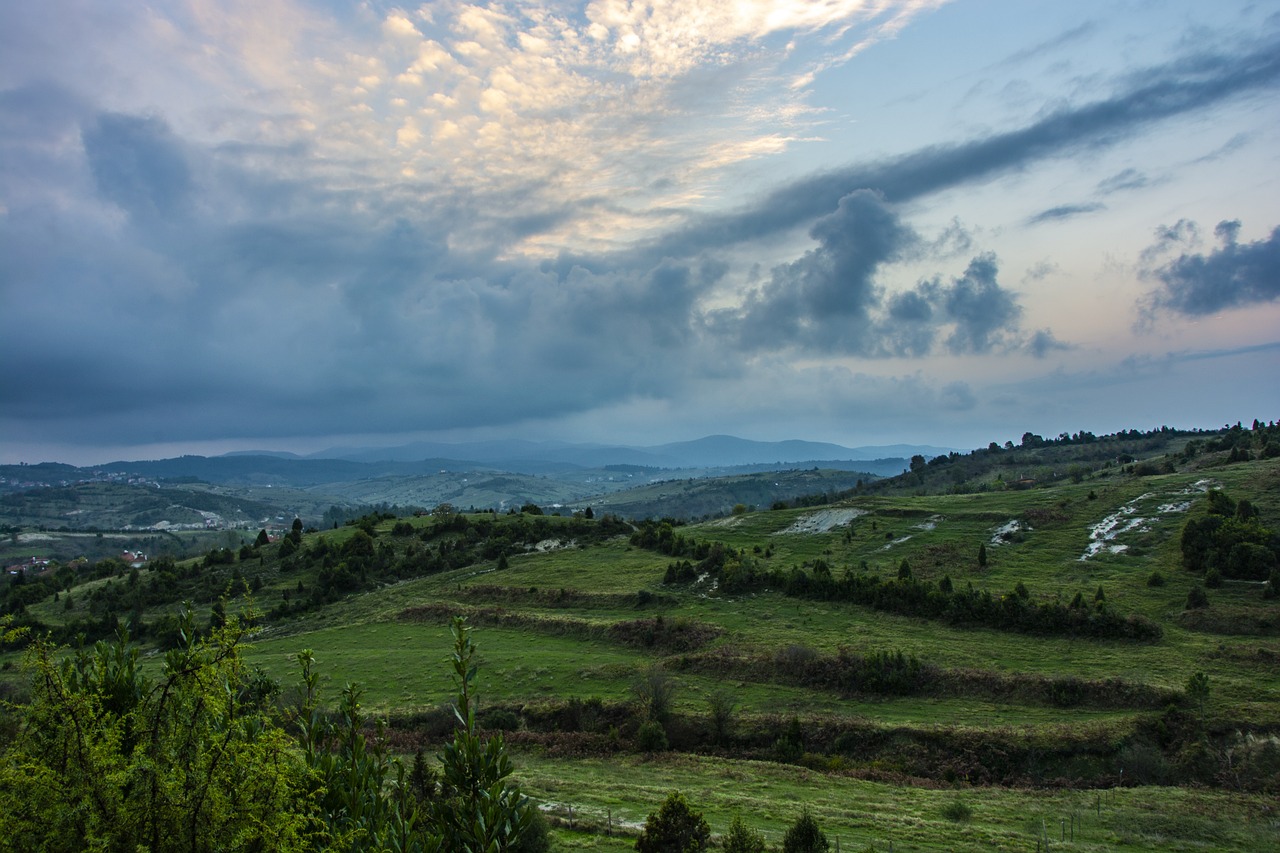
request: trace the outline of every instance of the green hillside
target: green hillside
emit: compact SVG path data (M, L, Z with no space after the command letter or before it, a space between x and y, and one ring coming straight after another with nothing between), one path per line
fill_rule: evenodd
M451 617L466 616L479 646L480 724L507 732L519 779L554 819L557 849L630 850L639 827L671 790L680 789L721 834L737 814L775 844L806 804L831 840L853 850L1034 850L1256 850L1280 845L1273 798L1280 789L1280 538L1280 435L1259 424L1212 434L1157 433L1035 441L920 462L902 477L830 491L835 502L740 511L698 523L626 521L601 509L560 517L528 505L522 512L461 514L446 508L413 517L368 515L347 525L181 561L157 560L137 572L110 561L8 583L3 600L16 619L62 639L107 637L118 621L128 623L147 649L174 644L176 602L193 601L202 622L252 596L257 632L250 660L286 687L297 682L296 652L311 649L330 698L348 681L362 684L365 710L389 722L389 744L402 755L436 751L452 726L446 668ZM14 685L21 651L10 650L3 663Z

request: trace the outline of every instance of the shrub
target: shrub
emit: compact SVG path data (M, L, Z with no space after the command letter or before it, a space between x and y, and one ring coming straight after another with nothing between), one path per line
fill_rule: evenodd
M637 746L644 752L648 753L666 751L670 745L664 728L657 720L650 719L642 723L637 733Z
M632 692L646 717L664 725L669 721L672 709L675 691L675 685L672 679L655 666L639 677L632 685Z
M783 853L826 853L829 849L829 844L826 837L806 807L800 816L785 834L782 847Z
M700 812L692 811L683 795L678 792L671 792L658 811L649 814L642 832L636 842L635 849L641 853L698 853L709 848L710 829Z
M740 816L735 816L728 831L722 839L722 847L725 853L765 853L766 845L764 837L759 832L752 830L745 825Z
M1147 586L1153 588L1165 586L1166 578L1159 570L1155 570L1147 577Z
M529 810L531 816L528 824L521 833L515 843L507 848L512 853L548 853L551 849L551 836L549 826L545 817L539 809L533 808Z
M713 738L716 743L722 746L727 745L731 739L736 704L731 695L724 691L715 691L708 698L708 704Z
M943 816L947 819L956 822L965 822L971 819L973 814L972 807L962 800L957 798L943 807L942 812Z
M796 763L804 756L803 734L798 718L792 717L785 731L775 742L774 747L775 756L778 761L785 763Z
M478 722L481 728L506 732L519 730L520 723L519 716L513 711L501 708L489 709L479 716Z
M1209 606L1209 599L1203 587L1198 585L1192 587L1188 594L1184 608L1188 610L1205 608Z

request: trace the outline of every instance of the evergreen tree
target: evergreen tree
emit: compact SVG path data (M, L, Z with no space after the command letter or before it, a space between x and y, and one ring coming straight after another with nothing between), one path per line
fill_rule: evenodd
M826 853L829 849L829 844L826 837L806 807L800 816L784 836L782 853Z
M700 812L692 811L682 793L671 792L658 811L648 815L644 828L634 847L640 853L697 853L708 848L710 840L710 829Z

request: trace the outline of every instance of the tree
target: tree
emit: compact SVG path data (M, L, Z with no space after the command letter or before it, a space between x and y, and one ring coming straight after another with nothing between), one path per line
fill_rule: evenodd
M725 853L765 853L766 843L762 834L747 827L740 816L735 816L728 831L722 839L722 847Z
M260 529L254 543L254 548L260 548L270 543L270 538L265 529Z
M783 853L826 853L829 848L829 842L806 807L797 820L787 831L783 840Z
M731 694L722 690L717 690L709 695L708 702L713 739L719 745L724 746L728 745L732 738L733 721L736 709L736 703Z
M1189 590L1185 604L1184 609L1188 610L1204 608L1209 606L1209 599L1203 587L1196 585Z
M1210 693L1208 676L1202 671L1197 671L1188 678L1185 687L1185 691L1188 697L1197 704L1202 726L1205 718L1205 705Z
M235 615L204 640L197 640L193 615L189 607L181 614L181 644L167 653L156 681L144 675L126 633L71 655L40 638L31 645L27 664L32 676L32 700L23 711L19 733L0 761L0 851L100 849L104 850L195 851L305 850L311 847L316 828L307 803L310 775L260 692L246 689L251 680L241 656L246 630Z
M470 639L470 630L461 617L454 618L451 629L455 647L451 660L458 692L453 710L457 724L452 742L446 744L440 756L442 796L435 802L432 818L443 839L445 850L472 853L504 851L513 846L532 821L534 807L511 779L514 767L506 752L502 733L496 733L484 742L477 734L474 684L477 668L474 662L475 648Z
M986 546L985 543L980 543L977 560L980 568L986 568L988 564L988 558Z
M675 692L675 682L662 670L654 665L633 682L632 692L647 717L659 723L665 728L671 718Z
M695 853L708 849L710 838L710 829L700 812L692 811L683 795L677 791L670 793L659 810L648 815L644 828L634 847L640 853Z

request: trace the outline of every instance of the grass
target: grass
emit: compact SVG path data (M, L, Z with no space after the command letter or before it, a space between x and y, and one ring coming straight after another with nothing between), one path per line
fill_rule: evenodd
M763 656L799 647L823 655L899 650L943 669L1130 682L1179 692L1193 672L1209 672L1208 728L1222 745L1237 727L1264 732L1280 730L1280 634L1244 632L1254 617L1280 613L1280 601L1263 602L1256 584L1230 583L1208 593L1218 624L1206 628L1181 616L1187 592L1199 580L1181 568L1178 536L1186 513L1158 509L1209 476L1234 497L1249 497L1272 528L1280 527L1280 462L1273 460L1137 478L1114 468L1038 489L957 495L872 494L845 503L863 512L849 526L811 535L784 532L819 508L760 511L678 528L684 538L724 542L768 566L788 570L822 559L836 576L863 564L882 577L895 577L904 559L915 577L1005 593L1024 583L1034 600L1067 602L1079 592L1090 605L1099 586L1110 609L1148 616L1165 631L1158 642L1086 640L966 628L844 604L789 598L778 592L726 597L706 584L668 588L661 583L670 557L629 545L625 536L594 545L511 555L504 571L493 561L386 585L300 616L267 624L257 637L249 659L288 686L298 677L293 654L311 648L331 702L348 681L363 684L366 710L379 717L436 709L454 695L443 661L451 649L445 613L471 614L480 655L479 689L482 706L539 707L577 698L627 703L637 674L660 665L675 682L675 714L684 722L706 719L711 695L728 692L736 707L736 724L765 738L780 717L797 716L808 724L903 736L909 748L944 736L985 737L1011 746L1088 741L1107 753L1162 724L1162 709L1055 705L1012 696L972 695L848 696L796 686L780 674L728 679L694 671L685 652L628 644L608 633L610 626L646 618L711 626L718 632L704 649ZM1280 846L1273 802L1247 793L1152 786L1095 791L968 787L904 778L887 765L810 761L831 771L725 755L672 753L646 758L625 750L605 758L560 758L546 746L521 748L515 764L528 791L567 821L571 804L576 826L622 824L622 836L556 828L559 849L631 850L638 827L671 789L682 789L719 834L737 813L776 844L804 803L845 850L1031 850L1044 832L1062 850L1262 850ZM298 585L317 582L313 568L283 574L273 556L243 568L262 575L258 601L265 610ZM1084 558L1092 527L1126 507L1149 522L1115 540L1128 550ZM32 604L31 614L53 625L67 617L61 602ZM993 542L994 530L1014 518L1029 526L1009 541ZM417 538L391 536L392 521L380 523L378 541L402 548ZM83 615L96 583L76 586L76 614ZM320 533L338 544L355 533L347 527ZM405 619L407 609L430 606L433 619ZM1075 820L1076 840L1061 841L1063 822ZM1154 569L1167 579L1162 587L1146 585ZM978 546L986 543L987 566L978 565ZM1090 755L1080 760L1103 766L1111 759ZM423 531L434 522L421 517L410 522Z
M835 850L836 838L845 850L942 851L1034 851L1038 834L1048 833L1053 849L1067 851L1237 851L1274 849L1280 842L1280 829L1272 799L1202 790L1148 787L1096 791L905 787L773 764L694 756L556 760L522 752L517 757L521 786L554 815L566 817L572 805L577 823L595 826L586 849L617 850L634 849L634 835L671 790L681 790L694 808L703 812L715 835L723 833L736 815L776 846L803 806L812 813ZM609 818L631 837L605 836L603 829ZM958 801L970 812L968 818L958 822L953 816ZM576 834L560 832L561 839L571 842ZM1075 841L1061 842L1064 829Z

